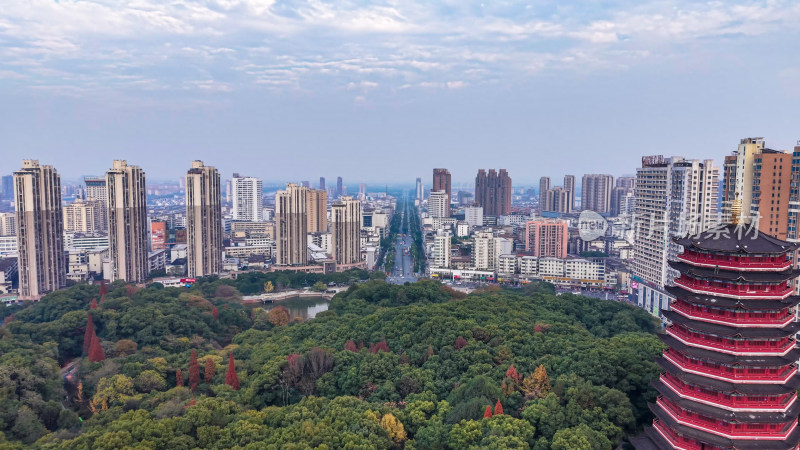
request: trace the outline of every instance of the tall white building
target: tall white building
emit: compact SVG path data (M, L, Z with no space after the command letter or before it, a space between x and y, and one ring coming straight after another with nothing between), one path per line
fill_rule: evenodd
M108 204L106 182L105 177L89 176L84 178L85 188L85 199L88 201L95 201L100 202L99 215L98 221L99 225L98 231L108 231Z
M468 225L473 226L483 226L483 208L480 206L468 206L464 208L465 217L465 221Z
M451 235L449 231L445 230L439 230L434 237L432 252L432 257L433 267L440 268L449 268L450 264L451 246Z
M422 180L421 178L417 178L416 181L416 194L415 198L421 202L424 198L424 189L423 185Z
M191 167L186 176L186 212L187 222L186 226L188 255L187 262L188 276L193 278L219 273L222 268L222 247L221 190L219 173L216 168L204 165L202 161L193 161Z
M0 213L0 236L16 236L16 218L15 213Z
M668 309L669 296L663 290L663 285L670 285L678 273L668 266L668 261L673 260L682 249L672 241L673 237L699 233L719 224L717 205L719 181L719 168L715 167L712 160L689 160L679 157L652 156L643 158L642 167L638 169L634 194L635 228L633 274L639 281L638 303L655 314L662 308Z
M263 189L262 180L254 177L242 177L235 173L232 180L233 201L232 216L233 220L252 221L262 221Z
M493 270L497 269L500 256L504 254L508 254L512 253L513 243L510 239L499 237L494 237L491 232L482 232L476 234L473 239L472 262L473 268L477 270Z
M444 218L449 217L449 196L445 190L437 190L430 193L428 200L428 211L431 217L438 218Z
M109 226L109 241L111 265L111 273L108 277L111 281L122 280L132 283L144 282L149 274L149 231L147 217L146 190L145 173L140 167L128 165L125 160L115 160L111 169L106 174Z

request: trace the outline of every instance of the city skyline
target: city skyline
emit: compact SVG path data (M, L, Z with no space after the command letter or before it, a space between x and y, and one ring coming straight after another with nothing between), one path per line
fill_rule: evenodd
M47 161L65 174L102 173L106 159L128 159L146 169L151 180L179 177L183 166L195 158L214 162L224 177L246 168L250 174L268 179L280 167L281 182L309 179L314 174L353 179L386 166L376 154L397 155L384 179L363 181L399 182L426 175L416 164L426 159L431 167L449 167L455 182L466 181L481 166L473 161L490 152L515 163L517 184L535 183L543 174L558 179L569 173L632 173L630 162L642 154L672 155L677 130L697 158L721 161L744 136L771 136L770 147L789 150L798 138L792 118L800 91L800 67L782 55L793 53L800 7L789 2L698 4L691 2L588 5L581 3L500 4L407 2L400 4L209 2L184 6L148 1L129 4L62 1L9 5L0 12L0 35L7 43L0 47L0 104L3 163L14 168L23 158ZM570 154L569 164L559 155Z

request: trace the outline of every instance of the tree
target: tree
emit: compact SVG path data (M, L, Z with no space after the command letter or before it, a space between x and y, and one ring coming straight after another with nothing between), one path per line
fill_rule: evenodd
M92 336L95 336L94 326L91 313L92 312L88 313L87 322L85 329L83 344L83 352L85 353L89 350L92 340Z
M213 380L214 374L215 376L216 365L214 361L211 357L207 357L205 365L204 374L204 379L207 384L211 384Z
M486 418L491 418L492 416L492 410L490 405L487 405L483 416L484 420Z
M507 370L505 374L505 377L510 379L514 381L515 383L519 383L521 377L515 368L513 364L511 364Z
M274 291L274 286L272 282L273 281L267 281L264 285L264 292L266 293L270 293Z
M146 393L163 390L166 386L166 382L163 376L155 370L144 370L134 378L134 386L139 392Z
M356 345L352 339L350 340L349 340L345 343L344 350L350 351L355 353L359 352Z
M90 305L90 310L96 309L98 306L98 304L96 298L92 298Z
M277 327L280 326L284 326L288 324L290 320L290 315L288 310L284 305L279 305L269 310L268 319L271 324Z
M238 377L236 372L234 359L231 351L229 354L229 361L228 368L226 374L226 384L231 386L234 390L238 390L240 386Z
M102 304L105 300L105 299L107 292L107 287L105 283L105 280L101 280L100 288L99 289L100 303Z
M197 358L197 354L196 350L192 350L190 358L189 367L189 386L192 391L195 391L200 382L200 367Z
M390 353L391 351L386 341L384 340L383 340L375 344L370 344L370 352L374 354L380 352L385 352Z
M211 312L213 317L217 320L219 320L219 312L217 307L216 306L212 306Z
M106 359L99 339L92 329L92 334L89 348L89 352L88 357L90 362L100 362Z
M383 429L386 430L392 440L397 443L402 443L406 438L406 433L403 425L393 414L389 413L384 415L380 420L380 424Z
M502 405L499 398L498 398L494 408L494 415L502 415L504 414Z
M467 345L467 341L461 336L458 336L455 342L454 347L455 350L459 350L463 348Z
M322 292L326 290L327 286L323 283L324 282L318 281L311 288L311 290L318 292Z
M524 379L521 388L522 390L528 398L543 398L550 392L551 388L550 380L544 365L539 365L533 373Z
M184 386L184 382L181 369L177 369L175 374L176 378L176 386L180 387Z
M132 340L126 339L121 339L115 343L115 351L118 356L125 356L130 355L136 353L138 348L138 344Z

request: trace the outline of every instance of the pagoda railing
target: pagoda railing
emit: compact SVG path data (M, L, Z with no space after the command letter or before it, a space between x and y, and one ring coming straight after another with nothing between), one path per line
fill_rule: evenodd
M792 266L792 262L784 256L768 257L746 256L739 257L726 255L702 254L687 250L676 256L680 260L694 265L706 267L718 267L721 269L764 271L780 271L788 269Z
M797 426L797 420L787 423L733 423L703 416L693 412L681 409L663 396L658 396L657 403L666 413L679 423L711 433L733 439L753 439L776 440L786 439Z
M680 299L670 305L670 309L690 318L716 323L735 325L748 325L770 327L783 327L794 321L794 316L788 308L779 312L737 312L730 310L705 308L689 304Z
M783 339L770 341L766 340L735 340L712 335L692 332L676 325L672 325L666 329L667 333L686 344L696 347L713 349L724 353L737 354L769 354L782 355L788 353L794 347L795 343L794 339L788 337Z
M760 368L734 368L700 361L686 357L678 352L668 349L661 355L666 359L686 372L701 375L720 380L734 382L759 384L763 383L770 384L782 384L786 382L797 373L798 369L796 364L788 365L784 367L772 369Z
M653 428L666 440L677 449L684 450L723 450L720 448L707 445L704 446L696 441L679 435L666 425L661 422L658 418L655 418L653 424Z
M746 298L783 299L791 295L794 290L784 282L777 285L752 285L732 284L703 281L681 275L682 276L674 280L675 284L691 292L705 294L734 298Z
M733 396L705 389L687 384L668 373L662 373L661 380L664 384L674 392L681 397L730 410L763 411L784 411L790 407L796 399L796 393L792 392L779 396Z

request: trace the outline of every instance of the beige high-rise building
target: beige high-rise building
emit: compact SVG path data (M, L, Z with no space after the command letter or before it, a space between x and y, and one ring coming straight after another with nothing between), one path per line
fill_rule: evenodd
M445 218L449 217L449 197L446 191L442 190L435 190L430 193L428 200L428 212L432 218Z
M56 290L66 285L66 270L63 246L63 212L61 206L60 187L60 177L55 169L48 165L40 166L38 160L24 160L22 169L14 173L14 194L17 224L19 291L22 298L37 298L47 292Z
M187 264L188 276L193 278L220 273L222 267L222 246L221 191L219 171L214 167L206 166L200 160L192 162L191 168L186 174L186 202Z
M588 210L603 214L611 212L612 206L612 192L614 185L614 176L606 174L587 174L583 176L582 185L581 210Z
M351 197L345 196L331 206L331 236L333 256L337 264L353 264L361 261L360 231L361 215L361 205L360 201Z
M289 183L285 190L281 190L276 193L275 206L276 248L275 264L285 266L307 264L307 219L307 201L308 189L293 183Z
M109 226L109 241L111 265L111 272L108 278L112 281L119 280L135 283L146 281L149 273L148 250L148 231L145 174L140 167L128 165L125 160L115 160L111 169L106 174Z
M63 207L64 229L67 232L96 232L105 230L104 221L106 216L105 203L99 200L88 200L76 199L74 202Z
M567 192L568 197L565 205L566 213L570 213L574 211L575 196L576 186L575 175L565 175L564 180L564 188Z
M16 236L16 217L15 213L0 213L0 236Z
M85 186L85 193L86 200L91 200L100 202L101 205L99 213L99 226L98 231L108 231L108 219L107 215L108 211L106 180L104 177L98 177L92 176L84 178Z
M307 195L307 211L308 231L309 233L318 232L327 232L328 228L327 205L327 191L320 189L309 189Z

